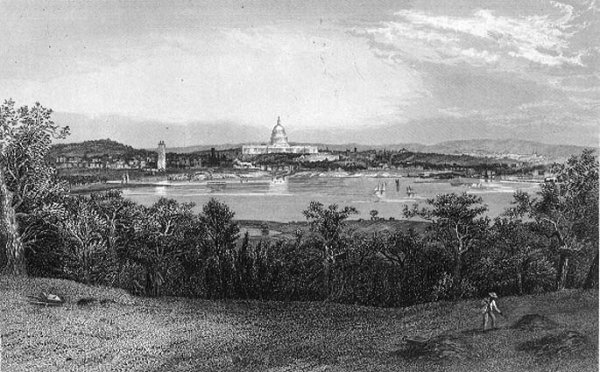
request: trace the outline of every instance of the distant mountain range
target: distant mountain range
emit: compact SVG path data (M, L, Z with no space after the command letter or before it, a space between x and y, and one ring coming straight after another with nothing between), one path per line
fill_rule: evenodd
M524 155L535 154L543 156L553 160L562 160L568 158L569 156L581 153L586 147L571 145L561 145L547 144L531 141L511 139L482 139L478 140L459 140L442 142L434 145L423 146L422 148L415 148L415 151L440 153L447 154L476 154L481 155L504 154L517 154Z

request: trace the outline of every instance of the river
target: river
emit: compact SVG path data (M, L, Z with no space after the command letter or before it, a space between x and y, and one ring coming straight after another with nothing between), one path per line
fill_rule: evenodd
M335 203L341 206L354 206L359 212L358 218L369 219L371 210L377 210L380 217L401 219L404 204L422 203L438 194L454 192L458 193L465 192L481 196L489 208L488 215L493 218L503 212L511 203L515 190L531 192L539 191L539 185L534 183L506 182L494 182L464 181L463 186L451 185L449 181L433 181L428 179L406 178L334 177L303 177L290 179L277 183L266 180L254 180L246 182L234 181L218 184L177 182L161 185L123 189L124 196L142 204L150 205L161 197L169 197L181 202L194 202L198 211L211 197L227 204L236 214L235 219L264 220L285 222L305 220L302 213L312 199L327 205ZM415 194L410 197L407 193L409 186ZM385 187L385 191L376 194L376 189Z

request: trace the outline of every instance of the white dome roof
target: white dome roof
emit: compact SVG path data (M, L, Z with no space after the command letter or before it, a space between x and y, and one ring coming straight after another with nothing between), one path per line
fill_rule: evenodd
M289 145L287 137L285 130L281 124L280 122L280 118L278 117L277 123L274 127L272 131L271 138L270 142L271 146L280 147L289 147Z

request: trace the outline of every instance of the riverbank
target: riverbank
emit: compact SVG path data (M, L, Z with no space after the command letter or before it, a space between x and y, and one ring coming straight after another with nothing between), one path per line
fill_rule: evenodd
M309 233L310 227L307 221L280 222L272 221L248 220L236 220L240 227L241 236L248 231L251 241L267 238L286 240L292 240L296 238L298 232L305 234ZM366 234L371 234L385 232L393 233L398 232L407 232L412 229L419 233L424 233L426 229L430 224L424 221L404 220L385 220L381 219L376 221L368 220L348 220L346 224L349 233Z
M479 299L454 302L429 303L406 308L377 308L319 302L216 301L178 298L139 298L115 288L92 287L66 280L0 276L0 319L2 326L2 367L8 371L95 371L118 370L154 372L171 371L264 371L273 372L296 371L316 372L369 371L532 371L598 371L598 291L571 290L530 296L500 298L498 305L509 318L499 318L499 330L484 333L480 331ZM67 300L61 307L46 307L28 303L26 297L43 291L60 295ZM574 352L552 352L557 345L551 337L566 334L580 335L579 349ZM553 323L553 329L543 328L522 329L514 326L528 314L539 314ZM408 340L438 340L420 355L407 353ZM537 345L542 353L534 353Z

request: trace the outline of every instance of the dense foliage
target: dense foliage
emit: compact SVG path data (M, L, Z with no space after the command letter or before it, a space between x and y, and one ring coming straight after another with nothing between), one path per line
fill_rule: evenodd
M46 201L55 198L62 190L62 185L56 181L53 169L46 163L45 158L50 150L52 139L65 137L68 133L68 127L62 128L55 124L51 119L52 110L45 108L37 102L33 107L24 106L17 108L14 101L6 100L0 106L0 243L4 248L0 257L4 267L3 271L11 274L20 275L26 275L25 248L28 243L20 232L19 225L22 219L26 218L37 209Z
M171 295L207 298L225 298L275 300L321 300L379 306L406 306L418 303L463 297L478 296L493 290L505 295L536 293L557 289L556 276L560 255L542 226L535 221L506 216L492 221L480 217L479 199L469 199L476 207L466 214L463 203L446 205L445 214L463 216L475 232L470 242L459 242L461 225L452 225L453 234L446 234L448 223L432 223L427 233L399 232L360 233L348 230L344 223L355 209L311 203L305 212L311 227L308 231L299 231L294 239L278 240L265 237L252 244L247 233L240 237L234 215L227 206L213 199L196 215L191 204L181 204L173 200L161 199L150 207L137 205L114 191L90 196L65 196L60 202L47 206L32 223L41 234L27 252L28 263L31 274L67 278L87 283L123 287L137 294L150 296ZM439 205L441 200L456 202L465 196L443 195L428 201L429 207ZM587 258L580 256L581 269L587 272L592 264L593 251ZM468 249L459 255L460 244L468 244ZM457 259L461 259L459 279L456 272ZM582 286L580 280L573 285Z

